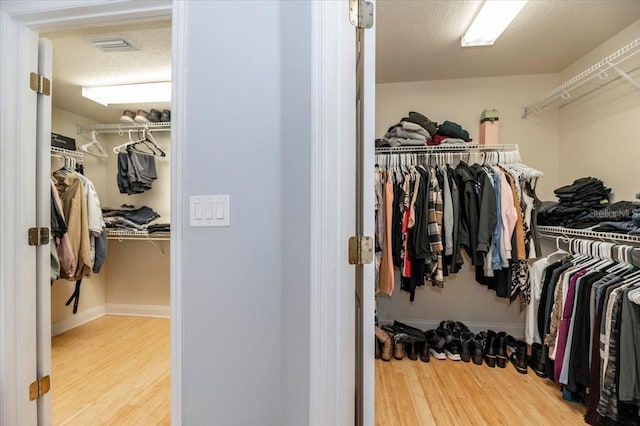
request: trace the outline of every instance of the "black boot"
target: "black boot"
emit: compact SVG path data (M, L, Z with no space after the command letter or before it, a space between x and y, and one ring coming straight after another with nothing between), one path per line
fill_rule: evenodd
M491 330L488 330L485 342L484 351L483 349L485 361L489 367L494 368L496 364L496 353L495 349L496 335L495 331Z
M496 356L496 363L499 368L506 368L507 359L506 346L506 332L499 332L496 337L496 339L494 342L495 348L494 348Z
M507 335L505 339L505 344L507 357L510 359L511 355L516 351L516 340L513 336L509 335Z
M417 343L417 347L419 355L420 360L423 362L428 363L430 360L429 343L425 341L423 342Z
M537 376L542 377L546 377L545 371L545 367L544 363L542 359L542 345L539 343L533 343L531 347L531 356L529 357L528 364L534 371Z
M464 332L461 337L461 350L460 357L463 362L470 362L471 358L471 344L474 337L473 333L468 332Z
M416 348L417 342L407 342L405 345L406 352L408 356L409 359L413 361L417 361L418 355Z
M483 355L483 340L478 334L470 343L471 358L474 364L478 365L482 365Z
M519 340L515 342L515 351L511 354L510 359L511 362L514 366L517 371L522 374L527 374L527 346L525 342Z

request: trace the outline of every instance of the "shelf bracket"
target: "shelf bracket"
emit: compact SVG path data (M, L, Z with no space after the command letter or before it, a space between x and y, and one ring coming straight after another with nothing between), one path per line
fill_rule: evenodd
M636 81L633 77L626 73L622 70L616 65L612 65L612 68L617 72L624 78L637 88L640 89L640 83Z

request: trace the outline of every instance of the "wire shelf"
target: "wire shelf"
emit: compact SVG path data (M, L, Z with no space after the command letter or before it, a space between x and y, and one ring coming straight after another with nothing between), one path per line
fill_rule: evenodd
M438 145L436 146L412 146L390 147L382 147L376 148L375 152L376 154L411 153L445 152L475 152L498 151L518 151L518 145L516 144L479 145L479 144L468 143L466 144Z
M50 150L51 154L56 154L62 156L71 157L79 159L83 159L84 155L83 153L79 151L69 150L62 148L51 146Z
M97 133L118 133L130 130L139 130L144 129L156 131L171 131L171 122L151 122L149 123L136 123L96 124L83 125L78 123L77 127L77 133L80 134L87 132L95 131Z
M107 238L111 240L117 240L121 241L128 240L159 241L170 241L170 232L160 232L150 233L146 231L128 231L107 229Z
M638 38L565 82L548 93L545 97L522 108L522 118L526 118L529 115L540 112L544 108L554 103L559 100L563 100L565 105L574 101L585 95L601 88L618 79L623 78L635 86L640 89L640 83L628 74L640 70L640 64L630 60L640 54L640 38ZM601 82L601 86L595 88L580 96L572 96L570 92L595 79ZM607 72L612 70L620 75L615 79L611 79L607 82L609 76ZM623 64L628 65L626 72L620 68Z
M559 237L564 237L568 238L573 237L577 237L596 240L609 240L613 241L640 244L640 236L636 236L624 234L605 232L597 232L589 230L579 229L574 229L557 226L540 226L536 228L543 236L552 238Z

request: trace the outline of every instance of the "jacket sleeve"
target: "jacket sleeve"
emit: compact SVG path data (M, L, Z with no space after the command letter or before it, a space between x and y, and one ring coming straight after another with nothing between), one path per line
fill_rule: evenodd
M491 237L497 221L497 211L495 193L494 189L487 175L485 174L482 179L479 222L478 231L478 242L476 250L476 254L480 256L486 254L489 250L491 243Z

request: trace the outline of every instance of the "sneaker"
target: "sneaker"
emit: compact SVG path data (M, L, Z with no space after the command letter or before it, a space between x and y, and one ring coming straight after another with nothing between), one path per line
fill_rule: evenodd
M461 343L459 339L455 339L445 344L445 353L447 357L454 361L461 361Z
M121 122L126 123L133 123L136 121L134 121L136 114L133 112L129 110L125 110L122 115L120 119Z
M159 111L156 109L151 109L149 112L148 116L148 120L151 122L156 122L160 121L161 115L160 111Z
M166 110L163 110L161 115L160 118L160 122L169 122L171 121L170 110L164 109Z
M441 330L435 329L437 330L429 330L425 332L425 334L429 348L430 353L437 359L442 360L446 359L445 348L446 337L444 332Z
M137 114L134 119L136 123L147 123L149 122L148 118L148 114L146 111L142 110L138 110L137 113Z

